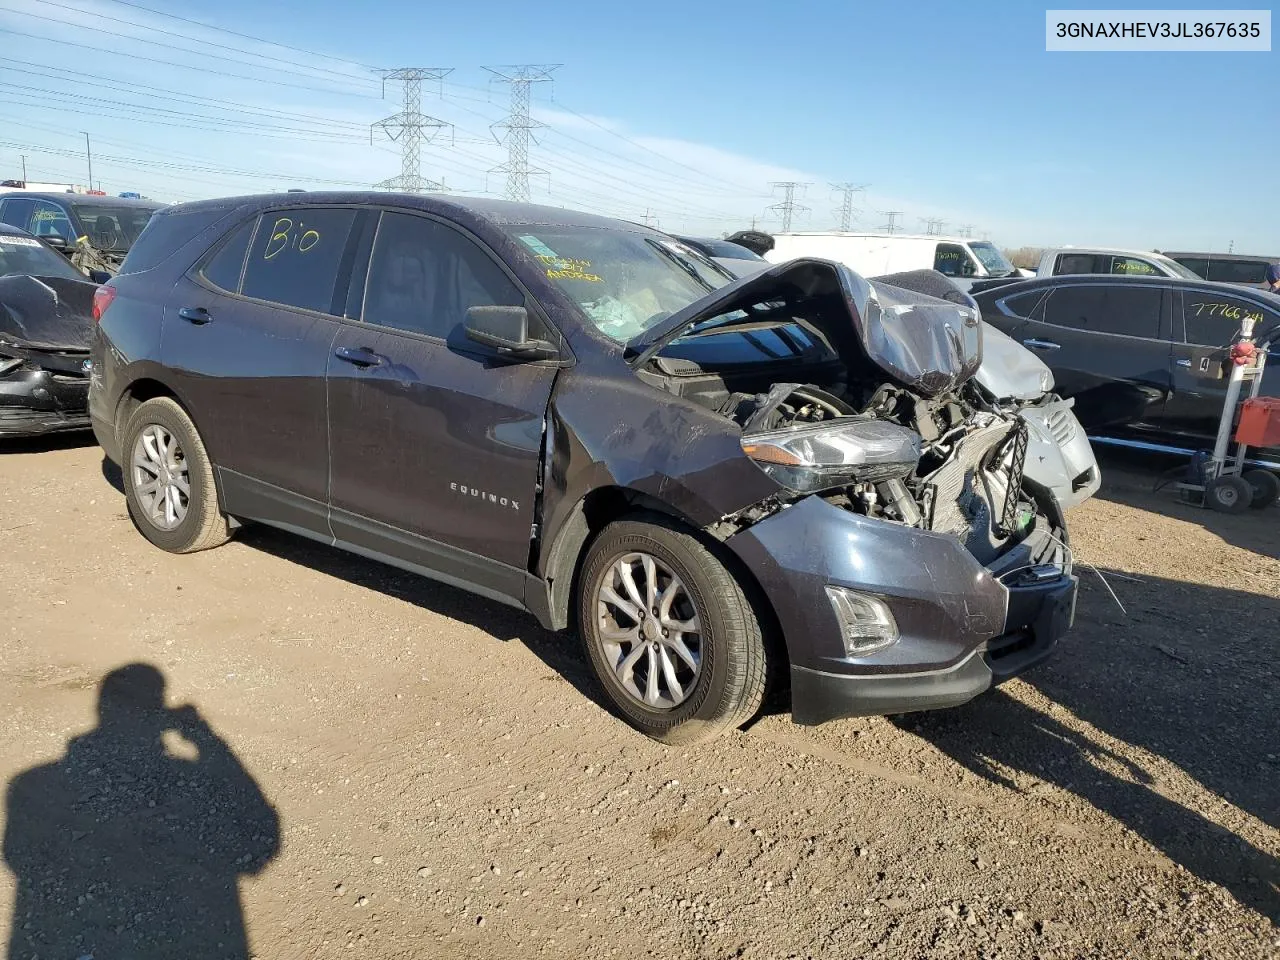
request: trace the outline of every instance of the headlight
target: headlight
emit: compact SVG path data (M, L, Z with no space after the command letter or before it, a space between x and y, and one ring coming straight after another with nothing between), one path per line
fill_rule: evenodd
M1044 393L1048 393L1053 390L1055 383L1052 371L1047 368L1041 372L1041 388Z
M871 482L902 477L913 471L920 457L920 436L913 431L885 421L848 419L752 434L741 439L743 451L780 484L795 491L808 493L857 482Z
M827 585L826 590L833 609L840 623L847 657L861 657L890 646L898 640L900 635L896 621L887 605L877 597L837 586Z

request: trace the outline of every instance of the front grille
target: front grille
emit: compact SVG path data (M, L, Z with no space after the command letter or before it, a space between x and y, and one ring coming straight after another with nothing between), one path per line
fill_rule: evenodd
M1034 634L1028 629L1022 628L992 639L988 642L987 651L989 661L995 663L1014 655L1018 654L1034 645L1035 639Z
M1076 429L1076 422L1068 407L1058 406L1045 415L1045 424L1053 438L1060 446L1066 444L1075 437Z

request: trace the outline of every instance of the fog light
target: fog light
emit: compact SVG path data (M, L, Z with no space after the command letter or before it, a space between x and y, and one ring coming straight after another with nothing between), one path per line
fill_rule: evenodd
M826 591L841 627L846 654L851 657L861 657L893 645L899 638L899 630L891 611L883 601L875 597L838 586L827 585Z

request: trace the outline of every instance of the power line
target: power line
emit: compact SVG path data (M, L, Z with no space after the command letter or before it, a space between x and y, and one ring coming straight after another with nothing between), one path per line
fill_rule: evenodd
M210 108L227 113L235 113L257 118L290 120L322 126L340 127L363 133L367 125L358 122L338 120L256 106L230 100L200 96L100 75L77 71L77 78L103 81L107 83L135 89L119 89L119 93L127 95L161 96L166 100L176 100ZM0 56L0 62L18 64L22 68L0 65L0 70L25 74L35 72L38 78L59 80L65 78L65 72L40 64Z
M400 175L374 184L380 188L411 193L422 193L429 189L441 189L443 184L421 177L420 150L424 139L429 142L442 129L452 125L421 113L421 87L423 79L440 80L451 72L453 68L427 68L415 67L384 71L384 79L400 80L403 86L404 104L402 111L373 124L370 133L371 145L374 130L382 130L389 140L400 140L402 162Z
M775 189L780 188L784 189L784 199L780 202L767 207L767 211L778 211L782 220L781 233L790 233L793 215L797 213L807 213L811 208L795 202L795 195L797 188L805 188L809 184L802 182L788 181L772 182L771 187Z
M50 0L41 0L43 6L60 8L78 13L91 15L97 20L103 20L126 25L158 34L262 59L280 59L270 55L257 53L237 47L217 43L187 34L172 31L128 20ZM371 77L357 77L350 74L292 61L280 61L290 65L320 73L331 75L347 81L358 80L369 81ZM68 24L81 29L87 29L100 32L96 26L88 26L39 15L31 15L52 22ZM234 62L256 67L261 65L232 60ZM156 42L131 36L141 42L152 43ZM278 69L273 67L262 67L266 69ZM323 55L311 54L319 57Z
M830 183L831 187L842 195L840 210L840 231L849 231L854 210L852 199L853 195L858 192L865 192L867 184L860 185L848 182Z
M5 85L7 89L15 91L29 91L66 100L104 105L144 113L153 113L187 119L204 121L212 124L238 126L250 130L271 130L314 134L341 139L360 140L354 133L310 129L303 127L285 126L279 123L263 123L238 119L194 114L189 110L179 110L62 91L11 83ZM32 96L18 92L16 96ZM274 118L261 118L269 120Z
M530 199L529 175L546 175L547 171L529 166L528 155L531 131L546 124L532 120L530 113L530 89L533 83L550 82L550 74L560 65L525 65L484 67L500 81L510 85L510 112L506 120L493 125L493 129L506 129L505 139L508 147L508 161L495 167L492 172L506 173L506 195L509 200L526 202ZM495 132L495 139L500 140Z
M174 14L157 10L129 0L110 0L110 2L144 11L159 16L183 22L216 32L306 54L310 56L319 56L339 62L349 63L367 70L377 69L365 64L277 42L238 32Z
M203 75L219 76L259 83L263 82L262 78L223 71L212 70L201 64L170 61L134 54L129 54L130 61L143 61L197 72ZM100 54L102 50L101 46L48 37L0 27L0 33L23 37L92 51ZM370 99L372 94L364 94L330 88L325 88L292 83L287 81L270 81L274 86L282 86L329 95L337 95ZM183 51L202 57L208 56L197 51ZM127 39L139 39L131 37Z

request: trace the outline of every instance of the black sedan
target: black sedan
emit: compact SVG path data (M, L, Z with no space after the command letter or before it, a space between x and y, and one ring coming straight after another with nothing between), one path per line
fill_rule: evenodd
M1076 399L1076 415L1093 435L1145 437L1167 445L1198 448L1212 445L1225 403L1229 347L1238 338L1244 318L1253 318L1258 342L1280 329L1280 297L1230 284L1174 278L1075 275L1036 279L973 291L985 319L1036 352L1053 371L1059 393ZM1264 378L1262 394L1280 394L1280 375L1273 367Z
M42 241L21 230L0 223L0 437L88 428L87 401L90 341L93 327L92 304L97 285Z

